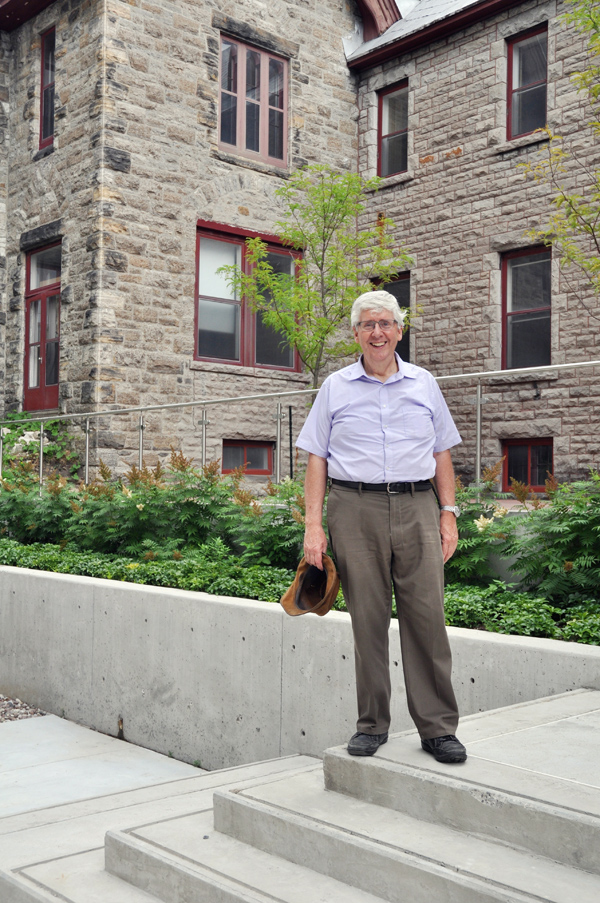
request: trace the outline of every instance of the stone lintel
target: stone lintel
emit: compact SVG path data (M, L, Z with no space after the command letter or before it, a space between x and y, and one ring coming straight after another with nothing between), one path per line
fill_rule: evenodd
M299 44L276 36L261 29L254 28L246 23L214 11L212 15L212 26L217 29L233 37L256 46L269 52L273 52L288 58L296 58L299 54Z

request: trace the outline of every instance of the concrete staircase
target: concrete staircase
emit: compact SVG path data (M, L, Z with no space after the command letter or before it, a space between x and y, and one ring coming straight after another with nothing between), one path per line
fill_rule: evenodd
M211 800L183 808L105 834L104 846L64 857L48 854L44 861L0 875L0 903L48 903L57 899L71 903L337 903L481 903L495 900L504 903L600 903L600 691L583 690L465 718L459 732L470 756L464 765L443 766L421 751L415 733L394 736L372 759L353 759L342 747L325 752L324 763L292 757L275 772L237 781L233 773L214 790Z

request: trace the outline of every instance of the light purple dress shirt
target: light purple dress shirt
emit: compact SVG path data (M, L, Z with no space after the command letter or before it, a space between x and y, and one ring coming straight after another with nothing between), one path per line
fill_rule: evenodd
M399 371L382 383L365 372L362 360L330 375L323 384L295 445L327 460L329 478L374 483L427 480L434 476L436 467L433 453L444 451L462 442L436 380L428 371L405 362L396 354Z

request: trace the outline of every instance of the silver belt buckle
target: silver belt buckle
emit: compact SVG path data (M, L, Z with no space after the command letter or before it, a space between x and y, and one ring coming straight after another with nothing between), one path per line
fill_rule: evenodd
M394 484L388 482L387 487L387 493L388 495L401 494L399 493L401 492L397 491L390 490L390 486Z

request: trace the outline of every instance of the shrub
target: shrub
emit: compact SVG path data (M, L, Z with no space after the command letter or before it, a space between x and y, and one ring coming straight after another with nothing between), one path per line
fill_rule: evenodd
M557 623L562 612L548 603L546 599L529 593L516 591L502 582L496 580L486 587L453 584L446 587L445 594L446 621L449 625L517 635L557 638L562 635Z
M568 605L574 600L584 597L600 601L600 475L593 471L588 480L548 486L549 503L542 505L535 501L519 517L511 518L506 530L507 536L502 548L502 554L516 557L516 561L511 567L527 587L535 587L539 593L562 605ZM526 487L515 484L515 488L525 502Z
M220 539L213 538L196 550L184 553L176 553L171 559L134 561L126 557L79 551L48 544L32 544L25 546L11 540L0 540L0 564L159 586L261 600L276 603L294 579L294 572L282 569L259 566L244 566Z
M269 483L266 499L258 500L248 492L238 488L234 495L234 501L238 506L238 522L235 528L235 537L243 551L241 558L244 563L268 564L279 567L296 568L303 553L304 521L305 506L302 483L287 478L277 485Z

